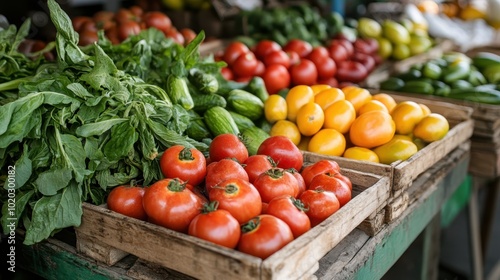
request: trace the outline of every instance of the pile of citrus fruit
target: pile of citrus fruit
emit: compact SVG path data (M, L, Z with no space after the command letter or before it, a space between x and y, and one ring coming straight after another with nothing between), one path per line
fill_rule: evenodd
M393 97L384 93L371 95L368 90L355 86L349 86L341 89L323 85L299 85L290 89L285 97L276 94L269 97L264 104L265 117L272 125L270 132L270 136L279 135L286 136L302 150L332 156L342 156L348 158L387 164L400 160L406 160L428 143L442 139L449 132L449 124L446 118L439 114L431 112L427 105L411 101L405 101L397 103Z

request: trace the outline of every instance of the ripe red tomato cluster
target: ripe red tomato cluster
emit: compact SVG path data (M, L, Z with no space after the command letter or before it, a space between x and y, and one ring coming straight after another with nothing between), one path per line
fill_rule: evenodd
M264 259L330 216L351 199L351 181L340 173L339 165L335 161L322 160L304 167L302 152L285 136L271 136L261 144L256 155L249 156L247 149L239 137L232 134L223 134L214 138L210 145L207 159L199 150L178 145L168 148L161 156L160 167L165 178L145 188L137 187L118 187L112 190L108 198L108 207L112 210L141 219L230 248Z
M165 14L159 11L151 11L145 12L140 6L133 6L129 8L122 8L116 12L106 11L100 11L96 13L91 17L87 16L77 16L72 19L73 27L79 34L79 44L83 46L96 42L98 39L97 31L103 29L107 38L114 44L118 44L131 35L136 35L142 30L152 27L162 31L166 37L172 38L176 42L182 45L187 44L196 37L196 33L192 29L184 28L179 31L172 23L171 19Z
M354 42L342 38L333 40L326 46L318 46L314 47L306 41L298 39L292 39L283 47L271 40L261 40L251 49L243 43L236 41L230 43L218 57L229 65L221 70L223 75L226 79L241 82L246 82L254 76L262 76L269 94L274 94L290 86L301 85L327 84L333 87L338 87L339 83L358 83L365 79L380 61L380 57L376 54L378 49L378 42L373 39L358 39Z

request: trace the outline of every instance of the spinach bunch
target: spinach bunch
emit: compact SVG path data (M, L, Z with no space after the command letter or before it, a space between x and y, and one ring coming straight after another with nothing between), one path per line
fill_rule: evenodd
M3 203L1 220L4 232L8 232L8 226L12 218L16 218L16 226L23 226L26 230L24 243L29 245L44 240L59 229L80 225L82 210L82 201L90 201L96 204L101 204L110 188L142 179L142 184L146 185L162 178L158 162L158 152L174 144L180 144L206 151L207 145L184 136L189 120L189 114L181 107L172 103L162 88L118 69L114 62L101 46L95 44L85 49L78 47L78 36L72 27L71 20L54 0L48 0L50 15L57 29L56 42L57 62L39 65L35 74L22 82L18 88L18 98L0 106L0 170L10 170L15 166L15 182L13 186L7 175L2 175L0 179L3 183L2 196ZM6 191L10 188L15 188L15 209L9 208Z

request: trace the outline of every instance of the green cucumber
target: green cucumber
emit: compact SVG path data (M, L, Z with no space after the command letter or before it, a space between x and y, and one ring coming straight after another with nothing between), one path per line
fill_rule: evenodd
M254 76L249 82L247 88L246 86L246 90L258 97L263 102L265 102L269 96L269 94L265 86L264 80L260 77L258 76Z
M191 120L189 125L186 131L187 136L198 141L200 141L203 139L208 138L212 138L211 132L210 131L206 125L202 118L199 114L192 110L187 110L191 117Z
M467 81L473 85L473 86L477 86L482 85L487 83L487 81L484 75L479 71L475 69L472 69L467 79Z
M198 69L194 68L189 71L188 78L191 83L202 93L207 94L213 93L217 93L217 92L219 88L219 83L215 76L211 74L206 73Z
M404 86L399 90L401 91L410 93L429 94L433 94L434 90L434 89L431 83L424 81L407 81Z
M237 90L232 90L229 94L227 98L228 108L235 112L247 117L252 120L256 120L263 116L264 110L264 104L261 99L254 95L244 90L235 89Z
M432 84L434 88L434 95L441 96L446 96L449 94L451 89L450 86L441 81L436 81L438 80L434 81L433 80Z
M215 106L204 112L204 121L208 128L214 136L229 133L233 134L238 135L240 132L234 120L229 112L224 108L219 106Z
M254 122L247 117L232 111L229 111L229 112L233 118L239 130L242 131L245 129L256 126L255 125Z
M215 106L226 107L227 103L225 99L221 96L213 93L205 94L196 93L192 92L192 97L194 105L192 109L196 111L197 112L202 113L211 108Z
M394 77L391 77L386 80L380 83L380 89L384 90L395 91L399 91L405 84L405 83L402 79Z
M189 90L186 80L180 77L171 74L167 79L166 86L166 91L169 97L174 104L178 104L187 110L194 108L194 103Z
M444 69L442 75L442 80L447 83L450 83L459 80L467 78L470 73L471 69L471 66L469 62L465 61L459 61L445 68Z
M500 55L494 54L495 53L483 52L478 52L472 59L472 61L473 65L480 69L483 69L493 65L500 65Z
M441 75L442 71L441 67L438 66L438 65L431 62L426 62L428 63L425 63L422 69L422 76L433 80L438 80Z
M253 155L257 154L258 149L260 145L261 145L263 141L270 137L269 133L258 127L254 126L253 126L242 131L241 136L242 136L243 142L247 148L249 155Z

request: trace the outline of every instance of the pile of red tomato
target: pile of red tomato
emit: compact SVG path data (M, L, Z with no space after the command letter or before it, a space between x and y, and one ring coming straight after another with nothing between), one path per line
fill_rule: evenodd
M104 30L107 38L114 44L118 44L130 36L138 34L141 30L149 28L155 28L163 32L165 36L171 38L176 42L182 45L187 44L196 37L196 33L192 29L184 28L179 31L172 23L171 19L165 14L159 11L149 11L145 12L140 6L133 6L129 8L122 8L116 12L106 11L100 11L96 13L91 17L87 16L77 16L72 18L73 28L79 35L79 44L83 46L96 42L98 39L97 30Z
M330 41L327 46L318 46L314 47L306 41L298 39L292 39L283 47L271 40L261 40L251 49L240 41L232 41L216 59L225 61L228 65L220 71L227 80L234 80L240 82L247 82L254 76L262 76L269 94L274 94L284 89L297 85L327 84L333 87L342 87L358 83L366 79L369 73L381 62L381 58L378 54L378 42L374 39L367 39L359 38L352 42L345 38L338 38Z
M339 166L335 161L321 160L309 165L303 166L303 156L296 146L285 136L273 136L265 140L259 148L257 154L249 156L247 149L239 137L232 134L222 134L214 138L209 148L209 158L205 157L199 150L178 145L168 148L160 158L160 167L165 178L145 188L138 186L120 186L113 189L107 199L109 209L131 217L149 221L155 224L196 237L264 259L330 216L351 199L352 184L349 178L341 174Z

